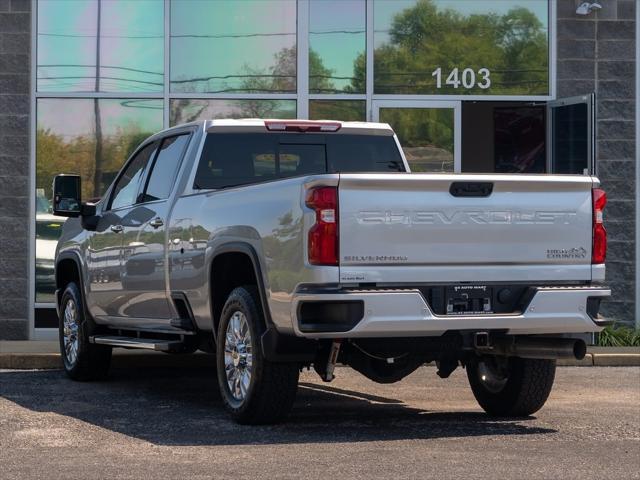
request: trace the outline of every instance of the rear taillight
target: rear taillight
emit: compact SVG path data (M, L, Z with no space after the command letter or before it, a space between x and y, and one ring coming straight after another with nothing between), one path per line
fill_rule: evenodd
M593 211L593 233L592 256L592 264L600 264L605 263L607 246L607 235L603 223L603 211L606 205L607 200L605 191L599 188L592 189Z
M324 186L310 189L307 193L306 198L306 205L314 210L316 215L316 221L309 231L308 238L308 255L309 263L316 265L338 265L338 194L337 187L328 187Z

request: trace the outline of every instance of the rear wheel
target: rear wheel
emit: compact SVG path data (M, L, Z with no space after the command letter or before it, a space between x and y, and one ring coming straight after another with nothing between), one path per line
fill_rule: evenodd
M59 336L60 348L64 369L67 375L74 380L92 380L106 377L110 364L112 350L110 346L91 344L89 340L92 327L92 321L86 317L82 295L77 285L72 282L67 285L61 297L59 327Z
M299 373L299 366L295 363L273 363L264 358L260 342L261 335L264 331L264 321L257 290L254 286L235 288L229 296L223 308L217 335L217 364L218 380L222 398L226 408L238 423L249 424L266 424L281 421L288 413L292 407L296 396Z
M469 363L466 368L470 385L474 395L480 406L489 414L495 416L513 416L517 417L531 415L543 407L551 391L555 376L556 360L528 359L509 357L483 356Z

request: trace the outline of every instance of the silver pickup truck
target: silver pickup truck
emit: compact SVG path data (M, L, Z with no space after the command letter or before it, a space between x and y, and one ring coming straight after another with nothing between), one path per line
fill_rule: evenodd
M600 301L611 294L602 284L605 277L606 232L601 221L606 198L597 178L585 175L412 174L395 135L387 124L262 120L214 120L178 126L154 135L139 146L97 204L81 203L79 175L58 175L54 181L54 214L68 217L56 253L55 270L61 351L67 375L82 381L106 376L113 347L152 349L171 353L216 352L218 382L223 400L234 419L242 423L267 423L282 420L294 403L300 369L313 367L323 380L332 381L337 363L348 365L375 382L397 382L427 362L436 362L438 376L447 378L459 365L466 368L470 386L481 407L491 415L523 416L541 409L553 387L556 359L585 356L585 334L600 331L605 322L598 314Z

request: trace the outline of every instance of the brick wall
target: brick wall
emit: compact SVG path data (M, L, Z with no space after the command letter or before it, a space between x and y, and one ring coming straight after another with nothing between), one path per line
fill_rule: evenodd
M607 280L613 291L612 301L603 304L602 313L618 321L630 324L634 324L635 286L635 171L636 160L635 143L635 0L600 0L603 9L588 16L576 15L575 10L580 1L574 0L558 0L557 64L558 72L558 97L573 96L595 91L597 100L597 153L599 176L608 196L608 205L605 211L605 222L609 239L607 266Z
M0 339L26 339L28 335L28 309L29 193L29 117L30 103L29 99L30 71L30 0L0 0Z

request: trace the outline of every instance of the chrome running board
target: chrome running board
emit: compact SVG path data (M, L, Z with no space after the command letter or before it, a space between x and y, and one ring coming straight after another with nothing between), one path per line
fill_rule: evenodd
M174 340L148 339L119 336L99 335L91 336L89 338L90 343L128 348L142 349L167 352L174 349L182 345L182 342Z

